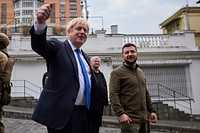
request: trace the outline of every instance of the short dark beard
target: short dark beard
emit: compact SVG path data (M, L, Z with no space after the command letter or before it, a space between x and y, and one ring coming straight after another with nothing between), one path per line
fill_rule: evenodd
M137 59L136 58L133 62L127 61L129 60L124 60L126 64L132 66L136 63ZM128 56L127 59L132 58L131 56Z
M136 59L134 62L130 62L126 60L125 61L126 64L131 66L136 63Z

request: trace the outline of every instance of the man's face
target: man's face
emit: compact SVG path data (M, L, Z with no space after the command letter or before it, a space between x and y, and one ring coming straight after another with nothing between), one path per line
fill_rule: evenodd
M125 47L123 50L122 56L124 60L125 63L126 61L126 64L130 65L134 65L132 64L136 63L138 55L137 51L136 51L135 47L131 46L129 47Z
M88 32L89 32L87 26L82 24L77 25L79 24L75 25L73 28L69 29L68 34L69 39L76 48L80 48L85 42L87 40Z
M93 68L97 68L98 69L100 65L100 60L98 58L94 58L92 61L92 66Z

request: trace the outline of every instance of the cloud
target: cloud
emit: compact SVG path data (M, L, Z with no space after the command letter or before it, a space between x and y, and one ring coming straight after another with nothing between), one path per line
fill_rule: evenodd
M90 24L94 29L103 28L109 31L111 25L116 24L114 25L118 25L119 30L117 30L121 33L133 33L137 34L142 33L142 34L155 33L162 33L161 29L158 28L159 24L172 15L181 8L185 6L187 1L183 0L89 0L88 2L90 6L89 9L90 15L88 16L100 16L97 18L90 18L89 21ZM191 0L187 2L191 5L196 5L196 0Z

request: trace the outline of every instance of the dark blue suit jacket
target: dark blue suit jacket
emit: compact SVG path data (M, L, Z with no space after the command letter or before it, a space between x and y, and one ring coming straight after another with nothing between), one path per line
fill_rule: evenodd
M33 50L40 55L45 58L48 64L48 80L41 94L37 105L34 111L32 118L33 120L51 128L61 129L65 126L69 119L73 109L75 102L79 89L79 80L77 63L72 49L68 41L62 42L56 39L52 39L46 40L46 33L39 35L34 34L34 28L32 27L30 31L31 35L31 45ZM99 106L99 100L97 86L97 82L91 67L89 59L87 55L83 51L82 53L90 67L92 73L91 80L91 99L90 114L94 114L98 112Z

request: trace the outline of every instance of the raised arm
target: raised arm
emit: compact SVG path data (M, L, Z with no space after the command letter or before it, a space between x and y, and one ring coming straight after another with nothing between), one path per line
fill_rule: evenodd
M39 24L41 24L45 23L46 20L49 19L49 18L51 14L52 8L52 3L48 4L46 4L40 7L38 10L36 14L36 19Z

